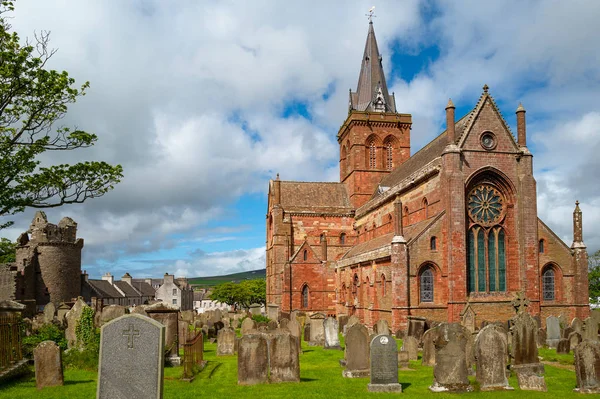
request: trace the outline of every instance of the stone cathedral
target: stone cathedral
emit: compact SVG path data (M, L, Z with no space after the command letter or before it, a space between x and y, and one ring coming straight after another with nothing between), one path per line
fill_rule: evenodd
M411 116L396 109L395 98L388 91L373 26L370 21L356 92L350 92L348 116L338 131L340 182L304 182L275 179L269 182L266 239L267 304L285 314L297 310L335 315L357 315L363 323L371 327L380 319L385 319L393 330L405 329L410 318L421 317L437 321L460 321L466 314L480 322L510 319L515 313L511 303L518 293L529 299L528 311L544 320L550 315L585 318L589 312L587 254L582 235L582 213L577 203L573 215L573 243L568 247L537 215L536 183L533 174L533 156L527 147L525 108L520 104L516 110L517 134L516 140L486 85L475 107L457 120L452 100L446 105L446 130L411 156L410 146Z

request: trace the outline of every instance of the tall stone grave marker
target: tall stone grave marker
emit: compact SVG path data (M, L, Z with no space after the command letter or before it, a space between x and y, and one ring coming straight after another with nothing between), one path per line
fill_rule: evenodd
M97 399L137 399L156 398L161 399L163 395L163 374L164 368L165 334L166 326L150 318L136 314L120 316L101 327L100 357L98 371Z
M582 337L581 336L577 331L573 331L568 337L570 345L570 349L574 350L582 341Z
M381 335L391 335L391 330L390 332L389 326L386 320L382 319L381 319L377 321L377 322L374 329L376 334Z
M390 335L377 335L372 340L370 346L370 384L368 384L368 392L402 392L402 387L398 382L398 364L397 345L395 339Z
M34 358L36 385L37 389L41 389L45 387L56 386L60 386L64 385L63 371L61 357L61 351L57 344L53 341L48 340L41 343L33 350Z
M54 303L50 302L44 306L44 311L43 309L45 323L52 323L56 315L56 307Z
M256 323L254 320L249 317L248 317L242 322L241 329L241 334L244 335L248 333L249 331L254 330L257 328Z
M418 342L416 338L412 336L408 336L404 338L403 343L401 350L407 352L408 354L409 360L418 360Z
M584 322L582 338L585 340L598 341L598 328L599 324L597 320L596 319L592 317L587 317Z
M466 354L466 346L468 337L471 333L464 327L457 323L441 323L435 330L433 339L435 347L434 381L432 385L429 389L433 392L441 392L445 391L456 392L472 391L472 387L469 385Z
M323 346L325 337L324 334L324 323L325 315L321 313L317 313L310 316L310 339L309 344L312 345Z
M146 311L150 318L161 323L166 327L165 334L165 342L166 348L169 352L167 356L172 365L179 365L181 361L179 354L179 340L178 333L179 335L178 322L178 310L162 302L160 302L146 307Z
M338 333L339 329L337 320L332 317L327 317L324 321L324 349L341 349L339 337Z
M300 344L301 332L301 327L299 322L294 318L295 319L290 320L288 324L287 323L287 328L294 337L298 338L298 344Z
M290 334L288 331L281 330L277 330L272 336L269 343L269 366L270 372L269 379L271 383L288 382L300 382L299 350L298 339Z
M369 334L367 328L363 325L359 323L358 324L354 324L347 330L345 340L345 352L346 368L341 375L346 378L360 378L368 376L370 372L370 353Z
M582 333L583 329L583 322L578 318L576 317L572 319L571 326L572 329L580 334Z
M512 355L513 361L510 369L516 372L519 383L519 387L523 390L547 391L543 374L545 369L538 359L537 338L537 324L530 314L522 307L514 318L511 320L512 324L510 328L512 335ZM560 337L560 329L558 329L558 337ZM516 299L524 300L521 297Z
M427 330L423 335L422 339L423 343L422 360L422 366L435 366L435 346L434 342L435 336L435 329L438 327L431 329Z
M579 344L575 350L575 367L577 379L577 387L575 391L583 393L600 393L600 342L587 340Z
M65 337L67 341L68 348L74 348L77 344L77 338L75 332L76 326L80 319L84 308L89 307L81 297L79 297L73 306L65 315L65 319L67 326L65 333Z
M461 325L463 325L468 331L472 333L475 332L476 326L476 314L470 304L471 303L467 303L467 304L463 310L460 315L461 317Z
M262 383L266 383L268 379L268 347L266 335L261 333L247 333L239 340L238 355L238 384L243 385L250 385Z
M482 391L501 389L514 389L509 386L506 374L506 355L508 351L506 333L503 328L493 324L489 324L480 331L475 340L476 376Z
M546 342L548 346L552 348L556 348L561 337L560 323L558 318L554 316L550 316L546 318L546 333L547 337Z
M426 320L424 317L408 316L408 330L407 335L416 338L418 343L422 342L422 337L425 331L425 326Z
M234 330L230 328L224 328L219 330L217 334L217 356L221 356L234 355L235 351L235 342L236 336Z

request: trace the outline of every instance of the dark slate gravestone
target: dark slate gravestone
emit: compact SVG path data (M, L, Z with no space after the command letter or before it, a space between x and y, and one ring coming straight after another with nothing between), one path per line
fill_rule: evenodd
M339 329L337 320L332 317L327 317L324 321L324 349L341 349L339 337L338 333Z
M33 351L34 358L36 385L37 389L53 386L60 386L64 385L63 371L61 357L61 350L55 342L49 340L41 342Z
M575 348L575 367L577 379L577 387L575 391L583 393L600 393L600 343L596 341L585 340Z
M165 326L151 318L136 314L122 316L107 323L101 329L100 357L98 371L97 399L130 399L163 398L163 380L165 345Z
M490 324L480 330L475 340L476 378L479 383L482 391L502 389L514 389L508 385L508 381L506 376L507 344L506 332L503 328L493 324Z
M570 352L570 343L569 339L565 338L561 338L557 346L556 353L559 354L569 354Z
M370 346L370 384L368 384L368 392L402 392L402 387L398 382L398 364L397 345L395 339L390 335L377 335L372 340Z
M435 347L434 343L435 335L435 330L437 328L430 329L425 332L422 338L423 345L422 358L422 366L435 366Z
M471 334L465 327L457 323L442 323L435 331L434 339L435 351L434 380L432 385L429 389L433 392L445 392L443 391L458 392L471 391L472 387L469 385L466 354L467 337Z
M370 361L370 353L369 334L367 329L364 325L357 323L348 328L345 339L345 353L346 369L342 372L343 377L350 378L359 378L368 376L370 372L369 359Z
M248 332L239 340L238 355L238 384L243 385L250 385L262 383L266 383L268 378L268 346L265 334Z
M299 350L298 339L292 335L287 331L281 330L277 330L271 336L269 343L269 369L270 367L269 379L271 383L288 382L300 382Z

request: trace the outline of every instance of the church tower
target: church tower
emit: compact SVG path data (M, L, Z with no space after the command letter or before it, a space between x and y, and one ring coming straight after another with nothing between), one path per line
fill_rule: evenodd
M370 21L356 93L350 90L349 107L349 115L339 131L337 137L340 148L340 182L345 183L352 205L357 208L364 204L373 194L382 178L410 157L410 139L411 115L397 113L394 94L389 94L382 65L382 58L379 52L372 21ZM385 186L378 188L385 191Z

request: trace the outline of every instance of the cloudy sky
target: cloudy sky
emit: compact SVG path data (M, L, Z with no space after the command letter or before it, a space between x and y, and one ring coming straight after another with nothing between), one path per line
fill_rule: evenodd
M444 1L212 1L106 0L100 1L18 0L11 24L24 40L40 30L51 30L51 46L58 50L48 67L67 71L80 83L90 80L89 93L72 106L63 122L97 134L100 139L95 147L57 156L56 162L96 159L124 166L124 180L108 195L82 204L48 210L52 223L69 214L79 224L79 236L85 239L83 267L95 278L108 271L119 276L128 271L135 277L162 275L166 272L190 276L214 275L264 268L265 221L267 182L279 172L283 180L335 181L338 177L338 147L334 136L347 114L348 89L355 90L368 26L365 14L372 5L376 5L374 24L390 90L395 92L398 111L413 114L412 147L413 153L443 130L444 106L451 96L460 117L474 106L486 82L515 133L515 109L520 101L527 110L529 148L534 154L539 216L571 245L574 201L579 199L584 216L584 239L590 252L600 249L600 23L600 2L594 0ZM15 218L15 226L0 233L13 240L27 228L34 212L30 210Z

